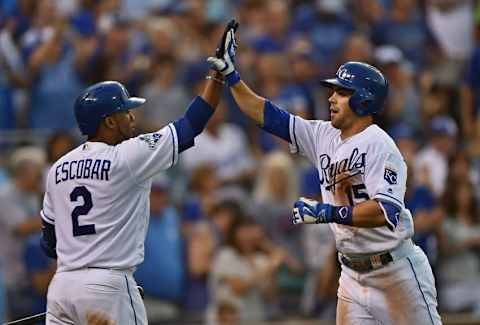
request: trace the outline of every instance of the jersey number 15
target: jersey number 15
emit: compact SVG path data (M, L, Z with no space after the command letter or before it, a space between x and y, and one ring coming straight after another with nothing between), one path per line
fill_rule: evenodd
M92 197L90 191L84 186L76 186L70 194L70 198L71 202L77 202L78 198L82 197L84 202L83 205L76 206L71 213L73 229L73 236L79 236L95 234L96 232L94 224L79 225L79 216L83 215L87 215L93 206Z

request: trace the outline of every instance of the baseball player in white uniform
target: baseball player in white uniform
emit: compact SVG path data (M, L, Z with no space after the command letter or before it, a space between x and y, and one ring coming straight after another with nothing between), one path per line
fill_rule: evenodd
M303 198L295 202L292 220L294 224L309 223L328 223L335 236L338 255L342 268L338 292L337 324L442 324L437 308L435 283L431 268L425 255L412 241L413 223L411 213L403 206L407 174L406 165L398 149L391 138L373 122L372 115L380 112L388 92L387 81L379 70L367 64L358 62L347 62L338 69L335 78L322 81L324 85L333 89L332 94L329 98L331 121L306 120L288 113L268 100L257 95L242 82L234 64L236 43L233 29L227 35L224 45L225 49L223 58L208 58L213 67L222 73L240 109L263 129L289 142L292 153L302 153L317 167L320 179L323 203Z
M144 244L149 218L149 197L152 177L175 164L179 158L179 154L193 145L195 137L203 130L219 101L222 79L219 73L211 71L203 93L192 101L183 117L153 133L135 136L135 118L130 110L143 104L146 99L130 97L124 86L117 82L109 81L96 84L86 89L75 101L75 114L81 132L89 137L87 141L58 160L49 170L41 216L43 223L42 247L49 257L57 258L57 271L50 284L47 297L47 324L87 324L88 315L98 312L104 314L117 325L147 324L146 311L132 274L144 258Z

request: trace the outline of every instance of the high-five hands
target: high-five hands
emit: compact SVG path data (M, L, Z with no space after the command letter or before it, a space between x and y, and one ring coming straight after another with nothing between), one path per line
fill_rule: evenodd
M228 78L232 79L232 76L236 74L238 76L234 65L235 59L235 53L237 46L235 39L235 32L238 27L238 23L234 20L231 20L227 25L221 39L219 44L216 50L216 57L209 57L207 60L211 65L213 69L220 72L227 80L227 83L230 83ZM234 81L238 81L236 77Z

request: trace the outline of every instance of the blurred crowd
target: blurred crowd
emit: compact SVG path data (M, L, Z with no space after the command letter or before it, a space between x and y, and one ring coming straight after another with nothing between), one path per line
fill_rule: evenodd
M389 80L390 92L385 111L374 119L394 138L410 168L405 202L415 218L415 241L426 253L435 273L441 313L467 312L480 319L480 119L480 7L472 0L91 0L1 0L0 11L0 321L45 311L45 295L56 264L44 256L39 246L41 224L39 216L46 172L54 161L84 141L76 128L72 101L86 85L105 80L117 80L125 84L131 94L147 98L147 103L134 114L143 133L156 130L182 115L191 99L201 89L208 66L205 59L212 55L227 20L234 16L240 22L238 57L240 74L255 90L288 111L308 119L328 119L328 91L318 86L319 79L332 76L340 63L351 60L368 62L380 68ZM145 287L145 302L151 323L194 322L212 324L233 324L241 320L275 320L293 318L334 319L339 270L333 238L328 226L292 226L289 221L292 204L299 195L321 200L317 172L305 159L288 154L288 146L259 129L240 115L227 89L220 106L194 147L182 154L179 165L154 180L151 195L151 218L145 246L145 262L136 271L136 280Z

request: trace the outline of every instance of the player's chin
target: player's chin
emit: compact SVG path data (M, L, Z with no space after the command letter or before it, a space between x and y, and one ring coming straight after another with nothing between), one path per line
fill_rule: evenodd
M331 114L330 117L331 125L336 128L340 128L340 123L339 119L334 115L336 114Z

